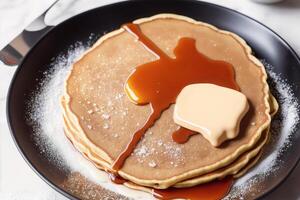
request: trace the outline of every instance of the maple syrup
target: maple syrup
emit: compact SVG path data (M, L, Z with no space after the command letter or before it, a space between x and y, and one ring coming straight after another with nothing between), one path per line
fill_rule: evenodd
M144 125L134 133L130 141L123 152L121 153L113 164L113 168L116 172L122 167L125 161L131 154L142 137L149 128L153 126L156 120L160 117L162 112L175 102L178 95L185 86L196 83L210 83L237 90L240 90L235 80L235 75L233 66L227 62L221 61L213 60L201 53L196 48L196 41L192 38L181 38L174 50L175 58L171 58L151 41L148 37L143 34L138 25L129 22L122 27L137 38L144 47L155 55L158 59L154 61L137 66L131 75L129 76L125 85L125 91L132 102L138 105L143 105L150 104L151 108L151 113Z
M233 183L233 178L231 177L227 177L221 180L216 180L208 183L202 184L188 188L173 188L158 190L160 189L153 189L152 192L154 197L160 199L164 200L177 199L201 200L219 200L226 196L230 190L231 187Z
M196 135L194 134L198 134L197 132L187 129L183 127L180 127L179 129L172 133L172 137L173 141L175 141L177 143L182 144L187 142L191 136Z

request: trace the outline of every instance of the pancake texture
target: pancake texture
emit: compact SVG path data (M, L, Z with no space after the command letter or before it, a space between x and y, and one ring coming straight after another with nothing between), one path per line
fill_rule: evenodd
M258 161L260 156L261 156L262 148L266 143L270 137L269 133L269 126L264 132L260 140L255 147L247 152L243 153L237 160L227 166L209 173L181 182L175 184L173 187L183 188L184 187L189 187L214 180L215 179L220 179L226 176L231 175L235 177L240 177L245 173ZM79 142L83 142L75 138L76 136L76 130L72 129L72 123L68 122L67 117L64 117L65 121L66 126L65 128L65 132L68 138L72 141L74 146L82 152L85 152L84 146ZM93 155L89 155L84 154L86 158L93 162L96 167L102 170L105 170L105 166L108 164L103 161L99 162L100 157L96 159ZM270 93L270 114L272 117L276 113L278 109L278 105L276 101L272 100L271 101L271 97L274 98ZM124 184L130 187L130 188L134 188L138 189L136 185L129 181ZM64 116L67 114L64 112ZM146 188L145 191L149 191Z
M199 134L192 136L188 142L181 144L173 142L171 135L178 127L173 120L173 106L163 112L159 120L147 132L119 171L119 175L128 181L125 185L136 188L143 188L148 187L162 189L170 187L189 187L227 176L241 174L242 170L247 171L247 166L257 161L262 150L269 137L269 128L272 116L276 113L278 106L275 98L270 94L265 69L261 62L252 55L251 49L244 40L231 32L220 30L211 25L182 16L171 14L161 14L148 18L140 19L132 22L139 25L143 33L168 55L174 58L173 51L181 37L195 38L197 50L212 59L228 62L234 67L236 80L242 93L247 97L250 107L248 112L242 121L238 137L224 143L218 148L213 147L208 141ZM73 65L65 83L65 92L61 100L66 134L75 147L100 169L113 171L112 164L128 144L135 130L144 124L151 111L149 105L139 106L132 103L124 92L124 85L128 77L137 66L153 61L157 58L131 35L122 28L105 35L98 40L94 46L90 49Z

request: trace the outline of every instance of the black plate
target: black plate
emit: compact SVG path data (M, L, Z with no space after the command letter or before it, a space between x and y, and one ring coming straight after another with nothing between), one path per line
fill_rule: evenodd
M300 83L300 61L296 54L286 42L275 33L260 23L244 15L229 9L208 3L185 0L183 1L176 0L170 1L152 1L131 1L118 3L102 7L83 13L68 20L55 27L38 42L31 50L19 66L15 74L10 87L7 104L7 110L8 120L13 138L25 160L38 175L51 186L58 191L71 199L76 197L57 186L66 174L39 153L39 149L32 142L33 128L27 124L25 119L27 110L25 100L30 98L32 92L43 76L43 72L47 71L52 58L62 53L66 53L67 49L73 44L78 41L87 42L91 33L101 36L104 33L118 28L123 24L142 17L146 17L160 13L173 13L183 15L212 24L220 28L234 32L243 37L253 49L257 57L265 59L268 63L274 66L276 72L281 73L282 78L286 78L298 99L300 96L300 90L298 86ZM255 197L260 197L270 191L286 178L296 164L299 159L300 145L300 133L298 129L290 147L282 159L285 164L274 179L270 179L262 192L258 193Z

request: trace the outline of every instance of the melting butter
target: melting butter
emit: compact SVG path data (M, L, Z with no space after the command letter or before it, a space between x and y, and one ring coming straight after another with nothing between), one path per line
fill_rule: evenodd
M239 131L240 122L247 112L249 108L247 97L242 93L232 89L212 84L192 84L183 88L176 100L173 118L174 118L175 123L185 128L192 130L201 134L214 146L218 146L226 140L234 138L238 135Z

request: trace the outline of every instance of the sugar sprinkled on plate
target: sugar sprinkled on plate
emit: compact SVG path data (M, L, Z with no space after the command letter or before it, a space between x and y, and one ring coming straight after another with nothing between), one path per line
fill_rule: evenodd
M140 199L153 199L152 195L143 192L132 190L124 186L111 183L106 173L99 170L82 156L73 146L66 137L64 133L62 112L60 106L60 98L63 93L64 87L64 82L68 74L73 63L82 55L86 48L82 43L77 43L71 47L66 55L60 55L53 61L49 68L50 70L44 73L44 77L36 90L32 95L32 99L28 100L28 122L34 129L34 137L33 139L40 150L40 153L52 163L59 167L58 168L67 172L76 173L78 172L89 180L106 189L122 195L117 199L125 199L129 198ZM93 192L97 193L97 191L89 191L93 197ZM79 192L72 190L75 194ZM92 189L96 187L88 187Z
M290 147L292 138L300 119L299 112L299 103L293 92L291 85L288 84L287 81L274 71L274 67L263 61L262 61L267 70L270 81L271 90L278 102L279 106L279 110L272 122L270 131L271 137L269 142L264 149L262 157L258 162L253 169L237 180L229 194L225 199L244 199L246 195L254 195L255 192L260 192L261 189L259 185L272 176L276 176L276 174L283 164L280 158L287 150Z

